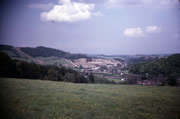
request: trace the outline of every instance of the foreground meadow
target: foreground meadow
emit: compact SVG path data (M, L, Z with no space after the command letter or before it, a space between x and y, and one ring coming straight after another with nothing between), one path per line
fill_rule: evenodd
M149 86L127 85L100 84L79 84L59 82L48 81L34 80L16 79L6 78L0 78L0 106L2 111L3 109L4 118L23 119L180 119L180 87L161 87Z

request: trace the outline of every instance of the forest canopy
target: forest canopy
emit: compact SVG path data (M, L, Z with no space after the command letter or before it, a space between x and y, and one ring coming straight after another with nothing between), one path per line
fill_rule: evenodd
M138 62L130 65L130 72L136 74L147 75L145 74L158 76L160 75L165 77L172 76L172 75L178 77L180 77L180 54L176 54L172 55L167 58L156 59L148 61Z

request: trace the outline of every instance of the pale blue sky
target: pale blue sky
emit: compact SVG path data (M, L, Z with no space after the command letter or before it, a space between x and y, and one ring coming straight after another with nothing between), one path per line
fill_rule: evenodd
M68 5L67 0L60 0L62 1L54 0L16 0L13 3L6 0L1 4L0 13L1 17L0 24L0 44L7 44L15 46L25 46L29 47L44 46L55 48L74 53L103 54L145 54L168 53L180 53L180 5L178 0L156 0L137 0L135 3L134 0L99 0L98 2L94 0L74 0L69 1L71 4L75 2L80 6L77 7L84 10L87 14L80 15L72 6ZM58 7L59 12L54 12L53 9L56 4ZM66 9L62 8L62 4L72 10L70 12ZM62 14L69 15L68 19L64 18ZM75 17L70 17L73 15L76 11L77 13ZM43 12L47 13L42 17ZM83 6L89 6L87 9ZM78 4L83 2L83 5ZM50 16L47 15L48 12Z

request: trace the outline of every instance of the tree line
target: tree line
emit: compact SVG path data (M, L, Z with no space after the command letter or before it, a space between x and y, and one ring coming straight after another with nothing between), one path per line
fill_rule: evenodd
M129 68L130 73L136 74L144 76L149 76L162 77L166 78L169 84L172 85L176 85L178 77L179 79L180 77L180 54L176 54L172 55L167 58L156 59L148 61L138 62L135 63L130 65Z
M133 64L128 68L130 68L130 72L132 73L144 75L148 73L149 75L153 75L156 76L161 75L165 77L168 76L173 75L180 76L180 54L174 54L176 55L172 55L167 58L164 58L152 60L149 61L139 62Z
M93 83L94 81L92 74L91 76L90 74L89 78L86 78L82 75L76 71L71 69L68 69L64 67L59 67L51 65L41 65L33 63L34 62L29 63L24 61L16 60L11 59L8 55L2 52L0 52L0 77L5 77L18 78L37 79L45 80L60 81L70 82L77 83L89 83L89 82Z

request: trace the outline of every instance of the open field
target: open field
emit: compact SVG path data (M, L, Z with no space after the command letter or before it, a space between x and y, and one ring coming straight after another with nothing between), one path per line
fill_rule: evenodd
M20 118L29 119L81 119L180 119L180 87L162 87L148 86L126 85L100 84L78 84L59 82L48 81L34 80L17 79L5 78L0 78L0 105L3 110L4 115L6 118L22 119Z
M69 64L71 63L67 61L69 60L62 58L60 58L53 56L49 57L35 57L35 58L44 62L45 64L52 65L56 63L57 64Z

